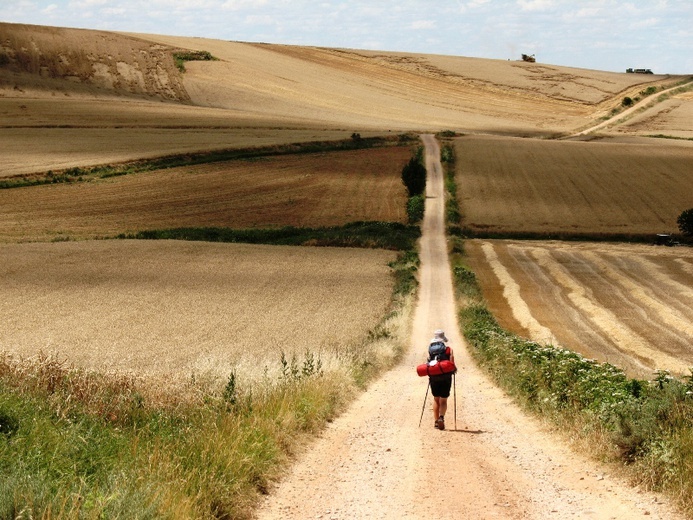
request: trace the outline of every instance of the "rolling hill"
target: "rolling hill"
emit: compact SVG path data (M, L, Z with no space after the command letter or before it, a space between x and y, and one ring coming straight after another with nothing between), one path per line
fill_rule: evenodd
M681 77L614 73L522 62L461 57L247 43L195 38L133 34L0 23L0 141L4 144L0 167L0 177L184 152L293 141L345 137L356 131L366 135L385 132L454 130L466 132L548 137L587 127L619 105L623 96L635 96L648 86L675 84ZM185 62L185 73L176 68L174 53L192 50L208 51L216 60ZM690 100L684 106L667 117L688 113Z

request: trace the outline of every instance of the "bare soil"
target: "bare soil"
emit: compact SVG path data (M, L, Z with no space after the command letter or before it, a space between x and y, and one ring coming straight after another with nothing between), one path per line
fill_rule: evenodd
M548 342L579 352L585 356L622 367L632 375L650 379L656 369L664 369L680 375L690 375L689 369L693 364L693 249L684 247L549 242L485 241L476 240L467 242L467 250L473 268L479 279L490 308L501 324L510 330L540 342Z
M410 348L401 364L375 384L307 450L276 490L271 491L257 517L263 519L441 518L446 519L595 518L602 519L679 518L658 496L627 487L609 468L602 467L571 451L563 441L543 425L521 413L473 364L457 326L444 229L444 195L438 149L431 137L426 140L429 171L424 232L421 245L421 287ZM446 419L446 431L434 430L426 378L417 378L414 367L425 360L425 346L434 329L441 327L446 331L460 368ZM425 413L419 428L419 415ZM421 408L427 395L426 410Z

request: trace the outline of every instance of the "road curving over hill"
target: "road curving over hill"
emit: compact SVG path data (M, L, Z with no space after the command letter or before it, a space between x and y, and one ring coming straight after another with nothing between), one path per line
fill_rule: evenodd
M289 519L401 519L507 519L536 518L565 519L586 518L597 519L680 518L657 496L627 487L604 468L575 453L539 422L523 414L474 364L458 328L445 235L443 177L438 145L433 136L425 135L426 162L429 175L421 251L420 289L410 347L402 363L376 382L302 454L280 485L267 496L257 513L260 520ZM445 432L434 429L429 394L422 426L418 427L428 380L416 377L415 366L424 360L427 341L437 327L446 329L459 369L456 383L457 421L455 425L452 395Z

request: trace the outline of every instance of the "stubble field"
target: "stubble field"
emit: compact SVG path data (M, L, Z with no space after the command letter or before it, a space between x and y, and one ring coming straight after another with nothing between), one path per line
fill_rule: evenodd
M174 168L82 183L51 185L0 191L0 242L105 237L151 229L179 227L220 227L245 228L293 226L306 227L334 226L359 221L405 222L406 191L401 181L401 169L411 156L411 148L404 146L257 158Z
M3 281L3 296L0 305L0 350L16 355L33 356L40 352L85 367L110 372L135 372L139 375L171 376L182 380L196 373L225 378L234 369L245 380L262 378L266 366L268 378L277 376L281 352L302 358L306 351L320 357L325 368L336 368L345 348L358 346L389 308L393 282L387 264L396 254L380 250L294 247L166 241L89 241L64 243L0 244L0 277Z
M654 370L660 369L686 376L693 364L693 250L689 248L672 248L642 245L572 243L521 241L472 240L466 244L473 267L479 279L490 308L503 327L542 343L549 343L578 352L589 358L609 362L624 369L634 376L651 378Z
M608 139L589 141L550 141L484 136L468 136L455 140L456 164L456 178L464 226L473 232L501 235L527 235L557 237L583 236L593 238L613 236L641 236L652 237L656 234L677 232L677 216L693 204L691 187L693 183L693 142L641 139Z

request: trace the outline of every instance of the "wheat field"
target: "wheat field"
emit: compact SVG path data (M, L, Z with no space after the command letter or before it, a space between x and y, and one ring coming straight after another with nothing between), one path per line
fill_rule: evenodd
M0 245L0 277L3 281L3 296L0 302L0 350L19 356L33 356L42 351L83 367L108 371L135 371L140 375L171 375L188 378L192 373L226 376L235 368L243 378L262 377L264 366L275 376L281 351L302 356L306 350L321 356L326 367L333 365L345 348L359 344L387 311L391 302L392 281L387 263L394 259L394 253L380 250L339 249L165 241L128 241L124 240Z
M353 131L366 135L391 132L452 130L543 137L585 128L619 105L623 95L635 96L646 87L676 84L681 77L616 73L518 61L478 59L466 57L257 44L159 35L129 34L0 23L3 36L0 46L9 63L0 70L0 177L131 160L182 152L348 137ZM182 49L210 51L218 61L188 62L184 74L175 69L172 53ZM690 122L676 128L691 135Z

